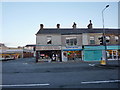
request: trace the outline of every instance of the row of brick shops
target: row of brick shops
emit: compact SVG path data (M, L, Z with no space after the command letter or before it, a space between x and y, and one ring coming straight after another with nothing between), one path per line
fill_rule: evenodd
M78 61L80 60L85 61L100 61L102 58L102 51L104 50L104 46L83 46L85 47L79 46L73 46L69 47L59 46L54 46L48 45L50 46L45 46L39 45L41 46L36 46L36 60L37 62L42 61L62 61L64 62L72 60L77 60L75 61L79 60ZM117 46L107 46L107 51L106 49L107 55L108 60L119 60L120 58L120 50L119 52L120 48Z
M104 50L106 49L107 55L108 60L117 60L120 58L119 37L120 39L119 29L111 29L105 28L103 31L103 28L82 28L76 28L76 24L74 23L72 27L74 28L59 28L60 24L56 24L57 28L44 28L44 24L40 24L40 28L38 32L36 34L36 61L65 61L74 60L91 61L98 61L105 58L106 56ZM103 44L103 33L105 33L106 40L106 44ZM90 19L90 23L88 26L92 25ZM107 47L107 50L105 47L104 45L108 46ZM104 52L104 55L103 53Z

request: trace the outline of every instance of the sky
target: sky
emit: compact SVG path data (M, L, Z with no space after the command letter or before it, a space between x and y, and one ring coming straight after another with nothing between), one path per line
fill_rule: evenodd
M102 11L105 7L106 5L110 5L104 12L104 17L105 23L104 21L105 28L118 28L118 2L1 2L0 5L0 11L2 11L2 16L0 13L0 18L2 21L0 25L0 29L1 29L0 33L1 33L0 39L0 43L4 43L5 45L9 47L13 47L24 46L28 44L35 44L36 42L36 35L35 35L38 31L40 27L40 24L44 24L44 28L56 28L56 24L58 24L59 22L61 28L72 28L73 22L76 22L77 26L77 28L87 28L88 23L89 25L89 20L92 20L93 26L93 28L102 28Z

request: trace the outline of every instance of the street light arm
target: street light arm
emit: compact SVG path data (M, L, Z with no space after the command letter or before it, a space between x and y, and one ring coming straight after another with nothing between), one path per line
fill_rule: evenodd
M102 14L106 8L106 7L102 10Z
M110 6L108 5L102 10L102 14L104 10Z
M107 5L102 11L102 16L103 26L103 30L104 28L104 17L103 13L105 9L109 7L109 5Z

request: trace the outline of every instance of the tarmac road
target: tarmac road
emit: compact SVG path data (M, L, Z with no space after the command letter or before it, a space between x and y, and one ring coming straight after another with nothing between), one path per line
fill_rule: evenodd
M120 82L119 71L118 71L120 67L114 66L111 67L99 66L99 62L83 62L79 61L75 62L74 61L66 62L50 62L35 63L35 59L33 58L25 58L23 59L19 59L15 60L7 61L2 62L2 86L1 84L2 88L116 88L120 87ZM110 64L113 65L119 64L118 61L109 61Z

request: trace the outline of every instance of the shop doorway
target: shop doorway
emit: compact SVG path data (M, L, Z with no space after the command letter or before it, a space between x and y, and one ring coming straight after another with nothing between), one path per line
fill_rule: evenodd
M108 60L118 60L118 50L107 50L107 54Z

